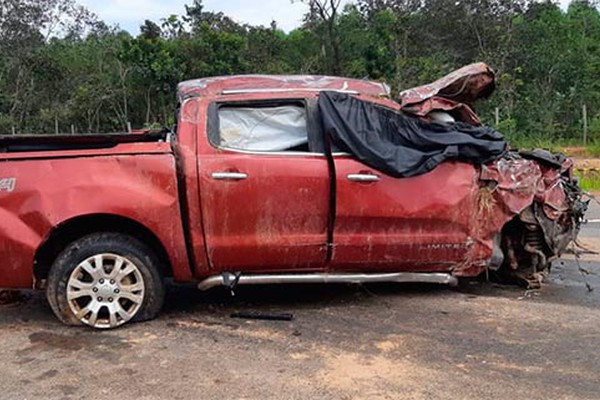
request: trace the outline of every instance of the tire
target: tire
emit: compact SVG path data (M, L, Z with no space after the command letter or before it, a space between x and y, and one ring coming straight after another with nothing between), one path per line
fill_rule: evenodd
M69 325L86 325L100 329L108 329L117 327L129 322L138 322L155 318L160 311L164 302L165 288L159 269L159 262L154 252L146 245L133 237L118 233L95 233L81 238L73 242L62 251L53 264L49 273L46 295L51 308L60 321Z

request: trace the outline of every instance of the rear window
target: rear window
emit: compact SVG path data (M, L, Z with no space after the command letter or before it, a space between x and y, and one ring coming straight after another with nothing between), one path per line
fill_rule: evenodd
M248 107L222 106L218 108L219 128L219 140L221 146L234 149L257 151L282 151L307 150L308 142L307 117L305 108L299 104L289 105L258 107Z

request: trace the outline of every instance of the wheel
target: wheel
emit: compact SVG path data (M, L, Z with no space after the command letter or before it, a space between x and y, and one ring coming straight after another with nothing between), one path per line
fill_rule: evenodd
M154 318L159 313L164 300L165 288L158 266L157 258L150 248L133 237L117 233L96 233L84 237L73 242L64 249L54 262L49 273L46 295L50 305L58 319L69 325L79 325L84 324L94 328L107 329L118 327L130 321L142 321Z

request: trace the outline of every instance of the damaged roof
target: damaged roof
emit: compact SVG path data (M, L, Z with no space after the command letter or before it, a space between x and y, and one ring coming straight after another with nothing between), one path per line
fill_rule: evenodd
M384 83L338 77L302 75L239 75L237 76L214 77L191 80L183 82L178 85L178 96L181 101L191 97L199 97L241 93L301 91L339 91L379 97L390 97L390 88Z

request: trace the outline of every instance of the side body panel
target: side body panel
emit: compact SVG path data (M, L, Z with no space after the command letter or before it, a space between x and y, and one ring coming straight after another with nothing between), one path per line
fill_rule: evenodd
M192 279L187 256L180 211L175 162L168 143L118 145L111 154L106 150L90 150L83 156L81 151L60 151L48 153L23 153L6 155L5 161L0 161L0 177L14 179L13 189L0 191L0 281L0 287L17 288L27 288L33 286L33 265L36 252L56 227L80 216L103 214L109 214L129 218L143 225L155 234L167 250L176 280L184 281Z

